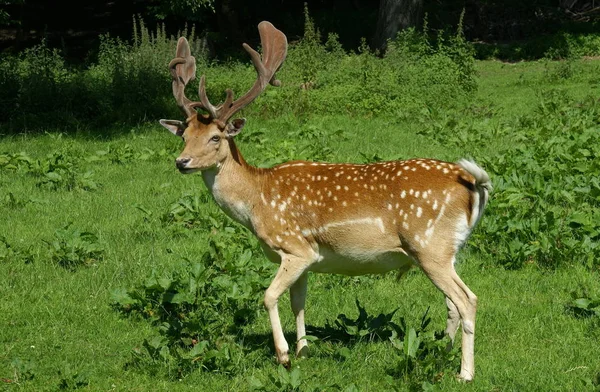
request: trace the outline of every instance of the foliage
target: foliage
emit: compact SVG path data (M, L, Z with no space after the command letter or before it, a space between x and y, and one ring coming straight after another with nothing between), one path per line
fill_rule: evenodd
M596 56L600 55L600 36L594 32L583 32L575 33L567 31L559 31L551 34L543 34L535 36L523 41L504 43L496 43L478 42L474 43L475 57L479 59L488 59L492 58L510 61L535 60L547 58L554 60L558 60L588 56Z
M441 33L434 45L426 35L409 31L400 35L385 58L380 58L370 52L364 39L356 54L343 51L336 34L329 34L324 44L319 30L305 7L305 31L301 40L290 45L286 62L279 74L284 86L280 88L270 88L243 112L272 116L285 114L302 117L314 112L366 116L387 114L408 116L428 105L448 106L453 100L440 100L439 96L448 95L456 99L468 98L476 89L473 67L473 52L462 32L462 18L455 33L444 39ZM170 90L170 75L166 67L174 53L176 38L167 36L165 27L160 25L151 32L141 18L134 18L132 43L102 34L97 57L90 57L90 64L83 69L68 66L58 50L49 48L44 42L20 55L3 57L0 61L0 94L2 127L8 132L28 130L42 130L50 126L70 131L122 123L137 123L167 115L178 116ZM178 36L187 36L199 71L207 75L207 95L220 98L227 87L243 93L257 76L246 56L243 64L232 62L224 65L209 62L204 42L195 36L195 30L178 32ZM417 45L404 43L415 39L422 41ZM197 86L195 81L188 87L195 90Z
M393 334L390 340L400 355L399 361L395 368L391 370L391 374L402 379L408 386L410 390L433 390L433 384L438 382L444 377L453 377L460 365L461 354L459 349L452 346L450 341L443 331L435 331L428 329L431 319L428 314L429 308L423 315L418 329L412 327L407 328L404 322L402 335Z
M29 171L38 178L38 185L54 190L61 189L71 190L78 189L89 191L98 189L99 184L93 180L93 171L88 171L83 174L80 174L72 156L62 151L58 151L50 154L43 160L37 160L30 165Z
M254 148L258 151L259 161L255 164L260 167L271 167L277 164L292 160L327 161L334 159L335 155L333 148L336 141L345 139L344 132L340 129L331 132L327 132L313 125L308 126L300 126L287 131L284 138L269 137L266 132L261 130L244 132L238 137L242 142L252 144Z
M356 303L359 313L357 318L353 319L344 314L339 314L332 324L327 321L324 329L334 331L336 333L330 333L330 339L345 341L352 341L369 340L367 341L388 339L403 333L403 329L402 325L394 323L392 319L397 310L385 314L381 312L376 318L368 314L364 307L361 306L357 299Z
M11 366L14 370L14 379L9 381L12 383L22 383L26 381L34 379L38 371L36 362L32 360L16 357L11 360Z
M5 237L0 236L0 262L12 262L31 263L34 261L34 257L33 253L30 248L23 249L20 247L16 247L9 243Z
M55 230L53 241L45 241L49 250L51 261L67 269L73 271L82 266L91 266L102 260L105 253L105 249L98 241L98 237L93 233L80 230L74 227L69 223L62 228Z
M543 95L536 114L520 118L518 126L521 132L506 149L492 159L484 158L484 164L494 176L495 191L486 216L480 243L503 264L510 267L520 267L526 262L548 267L556 267L567 260L590 267L597 266L600 253L598 242L600 234L600 167L598 163L600 140L600 135L597 131L600 121L598 100L591 97L578 104L561 92L552 90Z
M173 0L169 1L157 0L149 1L148 7L148 11L156 17L157 19L162 20L170 16L182 17L189 21L202 22L215 12L214 6L215 4L215 0ZM209 10L213 13L205 12Z
M571 292L571 300L566 306L567 310L575 316L580 318L591 317L595 316L600 318L600 297L595 297L591 295L587 289L584 289Z
M167 276L160 276L155 272L142 284L130 290L122 289L114 290L112 296L113 306L124 314L137 316L150 320L157 328L159 335L144 341L142 349L134 349L132 364L141 369L165 369L173 377L180 377L198 368L228 373L236 371L240 358L244 353L244 348L235 336L256 317L264 291L268 285L271 272L269 264L259 263L257 242L242 232L238 226L229 226L212 218L203 223L218 226L219 230L213 229L204 253L197 262L188 260L183 267ZM179 206L187 204L188 199L184 198ZM172 216L180 216L176 210Z
M88 376L86 372L75 371L68 366L63 369L58 371L58 374L60 378L58 385L58 390L75 390L89 386L89 381Z
M305 390L300 388L302 384L301 371L297 366L290 371L289 371L280 364L277 369L277 375L269 375L269 382L268 384L255 377L249 379L251 390L256 391L263 391L267 392L274 391L296 391Z
M597 244L600 233L600 168L598 162L600 135L597 130L600 123L599 102L592 96L577 103L561 90L548 90L540 93L538 107L535 113L517 118L514 124L500 124L491 128L487 121L466 120L460 112L426 110L422 112L420 133L445 146L452 145L472 154L477 154L477 147L499 137L511 140L492 156L478 158L492 177L494 191L480 229L476 230L470 243L473 247L487 251L501 264L510 268L519 268L528 263L553 268L570 261L585 265L590 268L596 267L600 249Z

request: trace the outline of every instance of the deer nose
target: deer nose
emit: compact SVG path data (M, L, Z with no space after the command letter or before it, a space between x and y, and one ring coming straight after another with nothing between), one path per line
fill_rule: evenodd
M191 158L177 158L176 161L176 165L178 169L185 169L187 165L191 160Z

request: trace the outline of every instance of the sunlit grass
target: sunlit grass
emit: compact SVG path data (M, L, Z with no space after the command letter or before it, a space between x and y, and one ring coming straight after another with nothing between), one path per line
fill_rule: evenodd
M86 135L62 135L12 136L0 140L0 153L24 152L33 159L44 159L48 153L61 151L75 158L78 171L92 170L99 190L49 190L37 185L37 179L23 170L0 170L0 233L16 250L33 254L33 264L17 258L0 261L0 385L7 390L57 391L61 382L82 378L87 383L82 390L171 391L197 390L216 391L249 391L251 377L269 384L269 377L277 375L270 326L265 311L245 329L244 338L249 349L234 375L196 371L178 381L130 368L131 351L157 332L147 321L124 317L110 307L110 294L113 289L138 285L154 270L166 274L184 265L183 259L199 258L206 246L206 233L196 232L181 235L162 224L159 217L184 194L206 191L199 175L183 176L176 171L173 160L182 143L155 123L108 138ZM458 269L462 278L479 297L476 342L476 381L460 385L451 374L445 374L435 386L441 390L541 390L593 390L592 382L600 372L600 323L597 318L575 318L566 308L571 292L584 285L596 297L600 292L599 272L576 266L547 271L532 265L512 271L496 266L492 256L478 253L467 247L461 254ZM384 159L424 156L455 160L466 154L454 146L441 146L419 132L419 120L391 116L371 118L314 115L305 119L284 118L268 120L249 117L247 133L262 131L273 146L290 137L287 133L306 126L327 130L320 146L331 148L331 160L359 162L376 154ZM357 315L356 300L371 314L388 313L397 308L396 319L403 317L408 325L417 326L428 307L434 329L441 330L445 327L445 307L442 294L416 269L398 283L394 276L354 278L313 274L309 280L306 320L310 330L332 322L340 314ZM301 390L343 390L353 385L360 391L408 390L408 386L392 375L399 355L388 341L333 342L322 339L311 344L311 357L293 362L301 370ZM511 64L478 62L481 103L497 108L488 119L467 110L463 114L469 122L511 123L515 117L535 110L538 89L557 87L581 97L597 91L596 62L577 62L575 77L563 81L547 79L543 62ZM56 230L70 223L82 230L93 232L106 250L104 259L91 266L70 271L50 262L48 244ZM166 149L167 155L119 163L103 158L96 152L122 148L128 143L134 151ZM287 293L280 302L280 315L291 347L296 333ZM269 150L242 139L238 144L249 163L260 164ZM343 346L349 347L350 355L344 359L335 354ZM481 154L494 154L495 145L482 146ZM16 206L6 200L9 193L24 203ZM140 208L153 212L149 219Z

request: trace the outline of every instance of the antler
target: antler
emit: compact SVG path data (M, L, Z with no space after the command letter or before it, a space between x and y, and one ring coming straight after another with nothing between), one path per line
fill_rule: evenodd
M266 87L268 82L274 86L280 86L281 82L275 78L275 74L285 59L287 52L287 37L269 22L263 21L258 26L263 52L262 61L259 54L247 44L243 44L244 49L248 52L256 69L258 77L252 88L243 96L233 102L233 93L232 89L227 89L225 102L217 107L211 104L206 94L204 74L200 79L199 94L200 102L191 101L185 95L184 91L187 83L195 78L195 72L196 68L195 59L191 54L188 42L184 37L180 38L177 45L176 57L169 64L172 80L173 93L178 105L188 117L194 115L196 106L206 110L212 118L224 124L237 112L254 100Z
M189 81L195 79L196 64L195 59L191 54L189 44L185 37L180 37L177 44L176 57L169 63L169 67L172 77L172 86L173 94L180 109L189 117L195 114L195 107L204 107L202 102L194 102L188 99L185 95L185 87ZM207 110L210 112L210 108L204 108Z
M234 114L253 101L266 87L268 83L279 88L281 82L275 78L275 74L281 66L287 54L287 40L286 36L269 22L263 21L258 26L263 51L262 62L259 54L247 44L243 44L244 49L249 53L257 73L258 77L252 88L242 97L233 102L233 93L231 89L226 90L227 97L225 101L218 110L218 119L226 123Z

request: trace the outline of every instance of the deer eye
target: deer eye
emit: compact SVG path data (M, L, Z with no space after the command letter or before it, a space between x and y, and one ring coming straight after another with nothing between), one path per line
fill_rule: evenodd
M210 138L212 139L209 139L213 142L219 142L221 138L219 137L221 136L216 135Z

